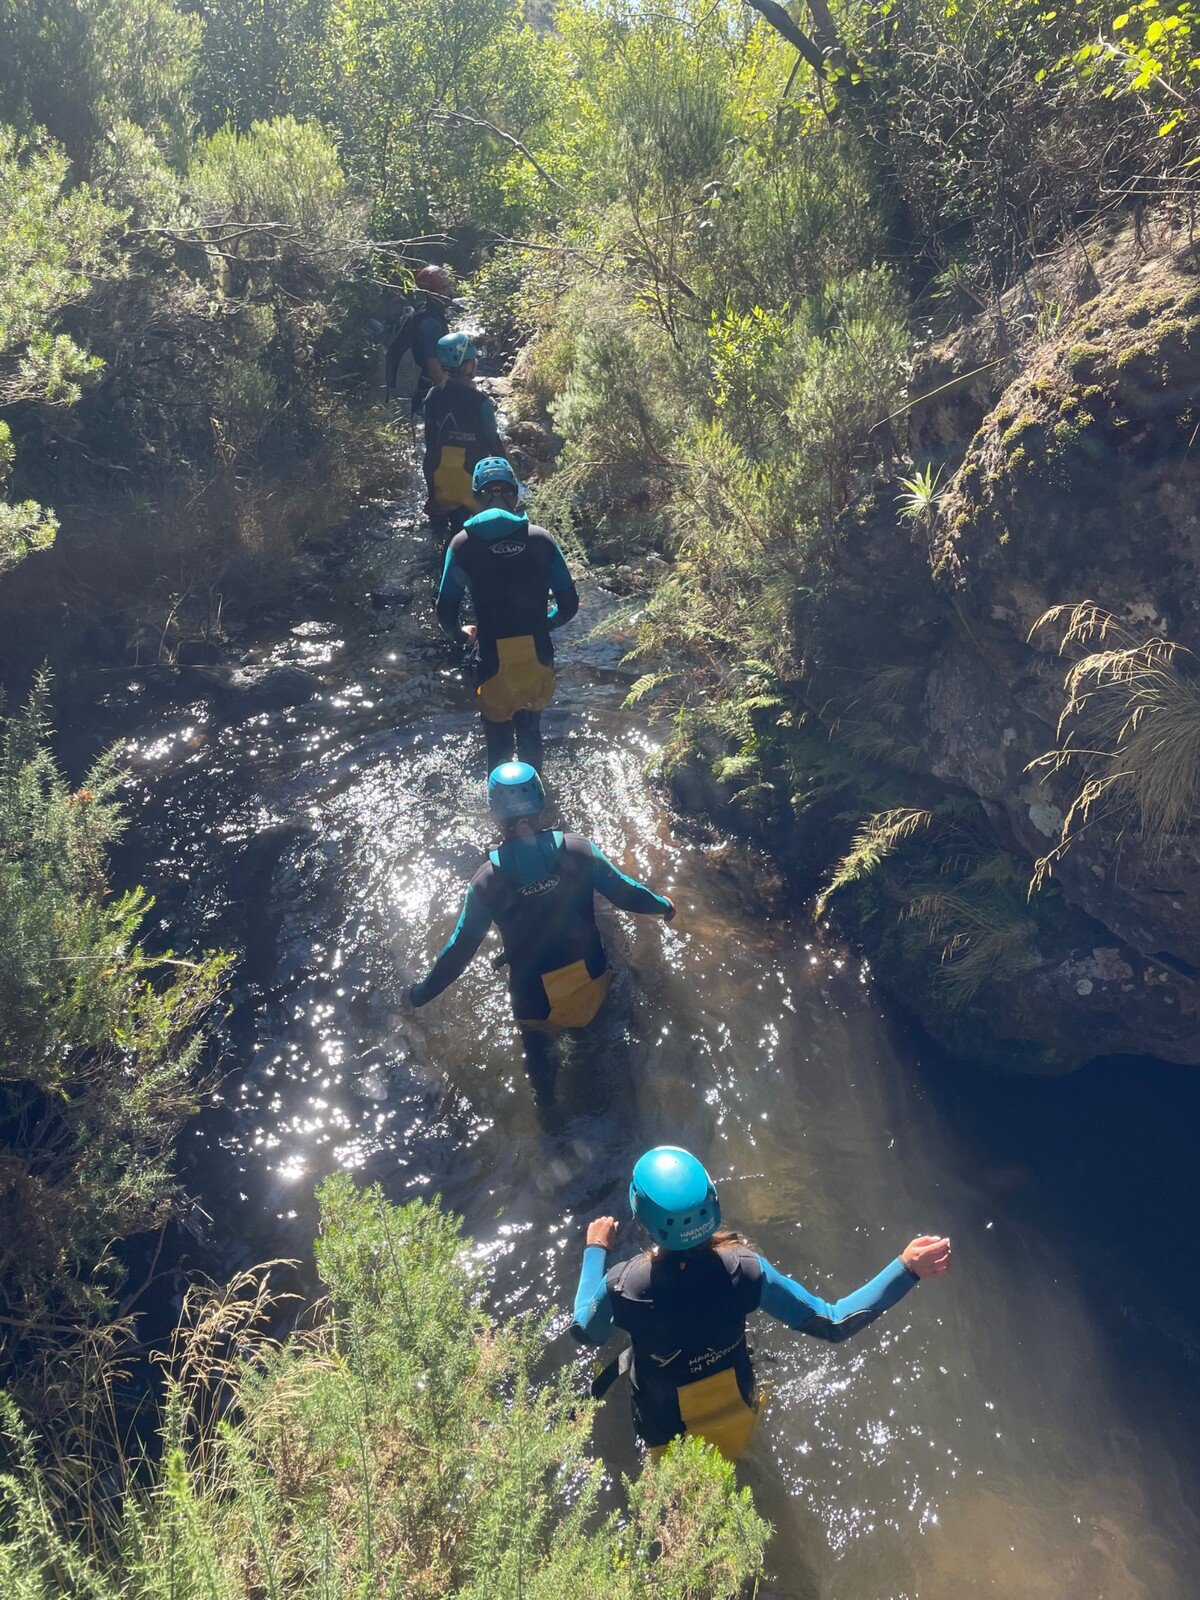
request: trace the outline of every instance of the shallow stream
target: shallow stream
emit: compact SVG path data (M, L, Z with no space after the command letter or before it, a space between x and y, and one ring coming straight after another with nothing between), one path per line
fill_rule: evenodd
M858 1340L833 1349L757 1318L752 1337L772 1399L743 1473L775 1526L769 1594L794 1600L1037 1600L1189 1600L1200 1588L1200 1450L1196 1144L1200 1074L1127 1061L1061 1081L995 1080L944 1060L892 1016L853 955L816 937L802 904L791 921L770 920L745 886L754 878L737 850L697 843L645 775L658 735L621 707L630 680L619 639L586 636L614 599L587 581L579 620L560 639L560 693L547 718L547 778L563 825L591 834L618 864L677 898L673 926L611 914L604 920L616 981L601 1020L563 1053L561 1129L538 1124L502 982L482 952L461 982L419 1014L402 1012L399 997L451 930L465 882L492 840L484 803L482 745L468 693L431 617L433 550L411 507L399 505L364 516L347 551L283 613L240 640L250 664L299 664L320 676L325 690L305 706L226 722L197 705L143 710L134 692L114 695L105 716L128 740L135 817L121 870L156 891L171 943L243 949L227 1033L223 1101L185 1136L188 1180L233 1261L309 1252L313 1181L339 1165L380 1183L394 1200L436 1192L468 1219L505 1308L571 1303L586 1220L605 1209L626 1217L624 1191L635 1155L657 1141L688 1145L716 1175L728 1219L784 1270L832 1296L858 1286L917 1232L949 1232L957 1252L952 1277L922 1286ZM621 1388L608 1399L599 1442L615 1469L636 1465ZM369 591L383 584L415 590L409 609L374 609Z

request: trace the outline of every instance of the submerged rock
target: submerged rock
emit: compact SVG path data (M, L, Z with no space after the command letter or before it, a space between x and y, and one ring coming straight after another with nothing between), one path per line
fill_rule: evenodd
M389 609L403 609L411 605L414 599L414 592L410 587L396 585L380 587L371 591L371 599L373 607L378 610Z
M296 666L282 666L259 669L221 666L194 666L179 671L178 681L187 691L212 700L227 714L246 716L305 703L321 692L322 682L312 674Z

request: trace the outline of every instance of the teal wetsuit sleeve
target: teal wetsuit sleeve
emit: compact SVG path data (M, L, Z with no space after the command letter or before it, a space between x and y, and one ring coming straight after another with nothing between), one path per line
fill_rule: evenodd
M791 1329L833 1342L840 1342L863 1329L902 1298L918 1281L898 1257L871 1280L855 1292L834 1302L826 1301L780 1273L761 1256L762 1288L759 1308Z
M492 924L492 917L479 893L472 884L468 889L459 919L450 939L437 958L429 973L410 991L413 1004L423 1005L435 998L460 976L478 949Z
M466 573L457 560L452 543L446 553L436 604L436 618L443 631L452 637L457 637L460 609L467 585Z
M635 913L660 915L669 909L670 902L644 885L619 871L596 846L592 843L592 884L594 890L622 910Z
M606 1252L601 1246L591 1245L586 1247L574 1304L573 1319L573 1331L577 1337L594 1344L603 1344L614 1329L613 1310L605 1279Z
M578 613L579 597L561 549L556 543L548 577L549 587L555 599L548 613L548 623L552 631L565 625Z

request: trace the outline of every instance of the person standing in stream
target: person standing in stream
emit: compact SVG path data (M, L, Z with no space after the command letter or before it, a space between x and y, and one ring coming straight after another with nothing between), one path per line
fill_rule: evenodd
M446 373L438 354L438 342L449 333L448 318L453 292L453 281L448 270L435 264L428 264L416 273L415 284L425 297L414 316L411 333L411 348L419 370L417 385L412 401L413 422L421 415L427 395L445 381Z
M470 335L458 331L438 340L438 361L446 373L446 382L429 394L425 404L425 445L423 468L428 494L425 510L436 533L444 538L459 530L469 516L480 509L472 487L473 470L482 458L503 458L504 447L499 434L495 408L490 397L474 385L478 351Z
M437 620L446 634L476 647L476 696L484 725L488 773L515 756L539 770L543 754L540 714L553 697L556 682L552 633L576 616L580 600L560 548L548 530L531 524L519 508L519 484L511 465L501 456L480 460L472 475L472 492L482 508L453 538L447 550L436 603ZM469 590L476 623L460 627L459 618L463 597Z
M507 762L491 773L488 783L488 805L503 830L503 844L491 852L470 883L457 925L428 974L408 991L408 1001L418 1008L432 1001L462 974L494 922L501 932L513 1012L521 1032L527 1071L540 1107L554 1105L557 1063L549 1041L562 1030L584 1028L595 1018L607 993L610 977L606 953L595 918L594 897L597 893L622 910L674 920L674 902L622 873L587 838L541 827L547 797L537 771L523 762Z
M651 1248L606 1270L606 1256L620 1229L615 1217L603 1216L589 1224L571 1331L580 1341L600 1345L618 1328L629 1334L630 1348L595 1379L592 1393L598 1399L617 1377L627 1372L631 1380L634 1429L654 1456L685 1432L703 1437L729 1459L738 1459L750 1445L761 1405L746 1337L746 1318L758 1309L795 1331L836 1343L857 1335L923 1280L947 1273L952 1258L949 1238L920 1235L863 1287L834 1303L821 1298L780 1272L730 1231L721 1231L722 1213L715 1185L700 1161L687 1150L663 1145L644 1153L633 1169L629 1192L630 1209L650 1238Z

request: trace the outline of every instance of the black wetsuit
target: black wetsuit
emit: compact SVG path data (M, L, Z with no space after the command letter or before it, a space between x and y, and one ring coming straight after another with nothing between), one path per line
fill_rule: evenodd
M587 1343L603 1344L616 1327L627 1331L632 1345L632 1395L635 1429L645 1444L656 1448L684 1431L678 1390L731 1368L746 1406L753 1405L755 1381L745 1330L746 1318L757 1309L797 1331L837 1344L861 1332L912 1289L918 1281L899 1256L856 1292L832 1302L813 1294L745 1245L736 1243L717 1249L645 1253L606 1270L606 1251L598 1245L587 1246L576 1296L572 1332Z
M475 386L452 379L430 393L425 404L425 446L423 469L429 496L427 510L432 520L448 522L447 531L456 531L477 508L471 485L473 468L484 457L505 455L491 398Z
M427 396L434 385L429 370L429 362L438 359L438 341L448 334L448 306L431 296L415 314L412 326L412 350L421 372L412 401L412 411L414 419L421 414Z
M619 871L595 845L582 836L545 831L532 836L518 836L491 853L472 879L455 930L425 979L413 990L414 1003L426 1004L462 975L494 921L500 931L509 972L509 984L515 1018L534 1021L548 1018L551 1008L542 977L582 960L590 977L598 977L607 970L607 958L595 919L593 896L597 893L624 911L662 915L671 902Z
M457 638L462 600L469 588L478 630L476 681L481 693L502 676L501 647L531 641L536 661L552 673L554 654L551 634L577 614L580 599L560 548L546 529L530 524L525 516L494 507L470 519L447 548L436 608L437 621L446 633ZM488 770L517 754L536 768L540 768L542 753L539 710L519 710L492 718L485 702L483 708ZM548 689L541 704L548 702L554 679L547 674ZM552 594L555 603L548 612L547 601Z

